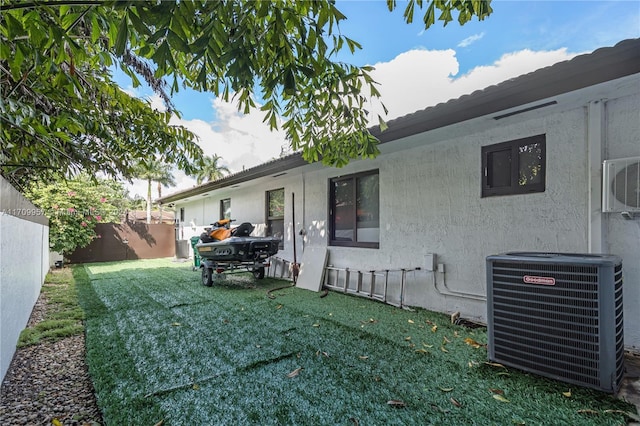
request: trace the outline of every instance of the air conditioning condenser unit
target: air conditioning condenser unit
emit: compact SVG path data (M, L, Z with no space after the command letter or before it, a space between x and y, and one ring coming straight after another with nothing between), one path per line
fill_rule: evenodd
M619 257L611 255L512 252L487 257L488 357L492 361L550 378L615 394L620 386L624 370L622 263Z

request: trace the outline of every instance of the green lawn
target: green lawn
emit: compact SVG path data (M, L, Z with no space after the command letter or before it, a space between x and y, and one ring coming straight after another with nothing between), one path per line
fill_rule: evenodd
M31 326L26 328L21 332L17 347L35 345L44 341L52 342L60 340L73 335L78 335L84 332L82 321L85 314L78 304L78 298L72 273L69 268L51 270L47 275L43 284L41 291L45 296L48 307L42 320Z
M482 329L472 330L450 324L449 317L422 310L408 311L360 298L332 292L322 299L317 293L291 288L274 291L275 299L266 298L266 290L289 284L283 281L267 279L255 282L249 274L229 276L224 284L209 288L201 286L199 272L192 271L189 264L160 259L85 265L74 270L81 305L86 312L87 360L106 425L153 425L163 420L163 425L271 425L295 424L310 425L472 425L625 425L625 412L636 412L632 406L599 392L572 386L486 363L486 332Z

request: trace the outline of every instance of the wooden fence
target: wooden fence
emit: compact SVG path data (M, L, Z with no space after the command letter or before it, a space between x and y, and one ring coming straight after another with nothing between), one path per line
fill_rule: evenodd
M68 258L71 263L79 263L98 262L173 257L175 253L175 234L174 225L166 224L147 224L135 222L127 222L120 224L114 223L96 224L96 233L100 236L87 246L72 253Z

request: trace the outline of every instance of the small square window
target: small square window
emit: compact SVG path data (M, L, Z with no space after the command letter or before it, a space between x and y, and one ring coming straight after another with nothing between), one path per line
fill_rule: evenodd
M531 137L482 147L482 197L540 192L545 192L545 168L546 162L545 153L546 135L538 135Z

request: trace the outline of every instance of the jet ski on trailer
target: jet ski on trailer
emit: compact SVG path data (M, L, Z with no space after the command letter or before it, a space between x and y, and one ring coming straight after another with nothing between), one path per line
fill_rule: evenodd
M251 237L254 227L251 223L245 222L234 228L230 227L232 219L223 219L216 222L200 236L200 242L195 246L201 259L202 279L202 284L210 287L213 283L214 272L219 275L228 272L242 272L247 271L252 272L256 279L262 279L265 275L265 267L269 267L269 258L278 252L280 240L273 237Z

